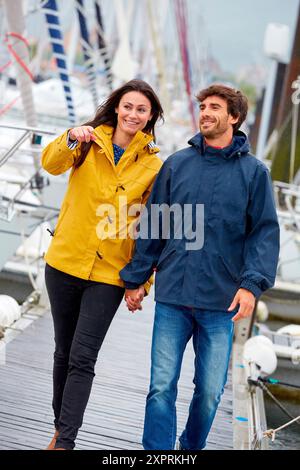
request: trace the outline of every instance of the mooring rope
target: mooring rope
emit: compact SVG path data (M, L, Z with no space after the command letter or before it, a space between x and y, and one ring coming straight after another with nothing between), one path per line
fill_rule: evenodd
M299 425L298 421L300 418L300 416L297 417L281 426L275 429L270 429L265 431L263 434L264 437L267 437L272 439L272 441L273 443L276 437L276 433L281 430L285 428L295 422L297 422Z

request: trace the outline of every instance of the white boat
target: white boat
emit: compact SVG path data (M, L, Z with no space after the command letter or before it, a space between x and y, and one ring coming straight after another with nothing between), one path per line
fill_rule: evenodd
M281 318L294 323L300 323L300 189L299 185L279 182L274 182L274 189L276 198L277 212L280 225L280 253L277 276L274 287L263 294L262 299L266 304L270 314L277 318Z
M38 140L43 137L47 140L53 138L54 132L49 130L6 124L0 124L0 135L5 136L5 143L2 147L0 155L0 247L0 292L13 296L21 303L37 286L43 267L43 254L46 250L50 240L47 229L51 230L58 214L60 205L66 186L66 176L56 178L55 185L49 185L48 177L35 165L34 156L40 155L42 148L41 143L32 144L32 138ZM4 138L0 141L4 143Z
M280 328L256 321L255 316L243 320L236 324L232 360L233 382L234 430L234 448L238 450L246 450L269 449L270 440L266 432L268 428L269 408L266 404L266 397L285 412L282 416L282 425L294 418L288 411L290 400L299 403L300 393L300 326L296 324L286 324L280 321ZM258 304L259 317L267 320L267 307L261 300Z
M266 381L272 388L275 395L288 398L290 396L300 398L300 326L296 324L287 324L276 330L271 329L267 324L255 323L254 328L254 334L269 339L277 358L277 364L272 376L275 376ZM290 387L286 384L294 385L296 387Z

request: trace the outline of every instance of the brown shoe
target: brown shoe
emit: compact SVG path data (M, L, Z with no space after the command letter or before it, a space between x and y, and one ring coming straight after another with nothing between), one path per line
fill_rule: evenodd
M50 443L46 449L47 450L55 450L54 448L59 434L58 430L56 430L54 435Z

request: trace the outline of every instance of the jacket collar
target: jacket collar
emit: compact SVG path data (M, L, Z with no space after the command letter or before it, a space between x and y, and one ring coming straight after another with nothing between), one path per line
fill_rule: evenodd
M201 155L206 156L213 156L222 157L226 159L232 158L234 156L240 157L249 153L250 147L248 139L245 133L241 131L237 131L237 132L233 137L232 143L227 147L220 149L212 147L206 145L203 135L199 133L189 140L188 143L194 147L199 151Z
M160 150L154 141L152 134L141 131L138 131L132 141L128 147L129 148L134 142L139 141L143 142L145 147L147 144L149 153L158 153ZM101 146L101 143L107 143L111 142L114 132L114 128L111 126L103 124L95 128L94 133L97 138L95 142Z
M134 158L139 151L143 150L147 150L149 154L158 153L160 150L158 146L154 143L153 136L149 134L142 131L138 131L130 143L123 155L118 165L119 169L126 162L132 158ZM96 137L95 143L99 145L105 152L107 156L111 162L114 166L114 155L112 143L112 139L114 131L114 127L103 124L95 128L94 133Z

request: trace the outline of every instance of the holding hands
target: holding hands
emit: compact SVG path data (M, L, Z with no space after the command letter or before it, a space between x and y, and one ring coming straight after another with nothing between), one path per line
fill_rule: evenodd
M126 289L125 292L125 299L127 306L128 310L132 312L133 313L137 310L142 310L142 306L141 304L143 300L145 294L145 290L143 286L141 286L137 289Z
M93 133L94 129L92 126L81 126L73 128L69 131L69 135L70 139L75 141L76 140L79 142L83 142L90 143L88 142L93 141L97 140Z

